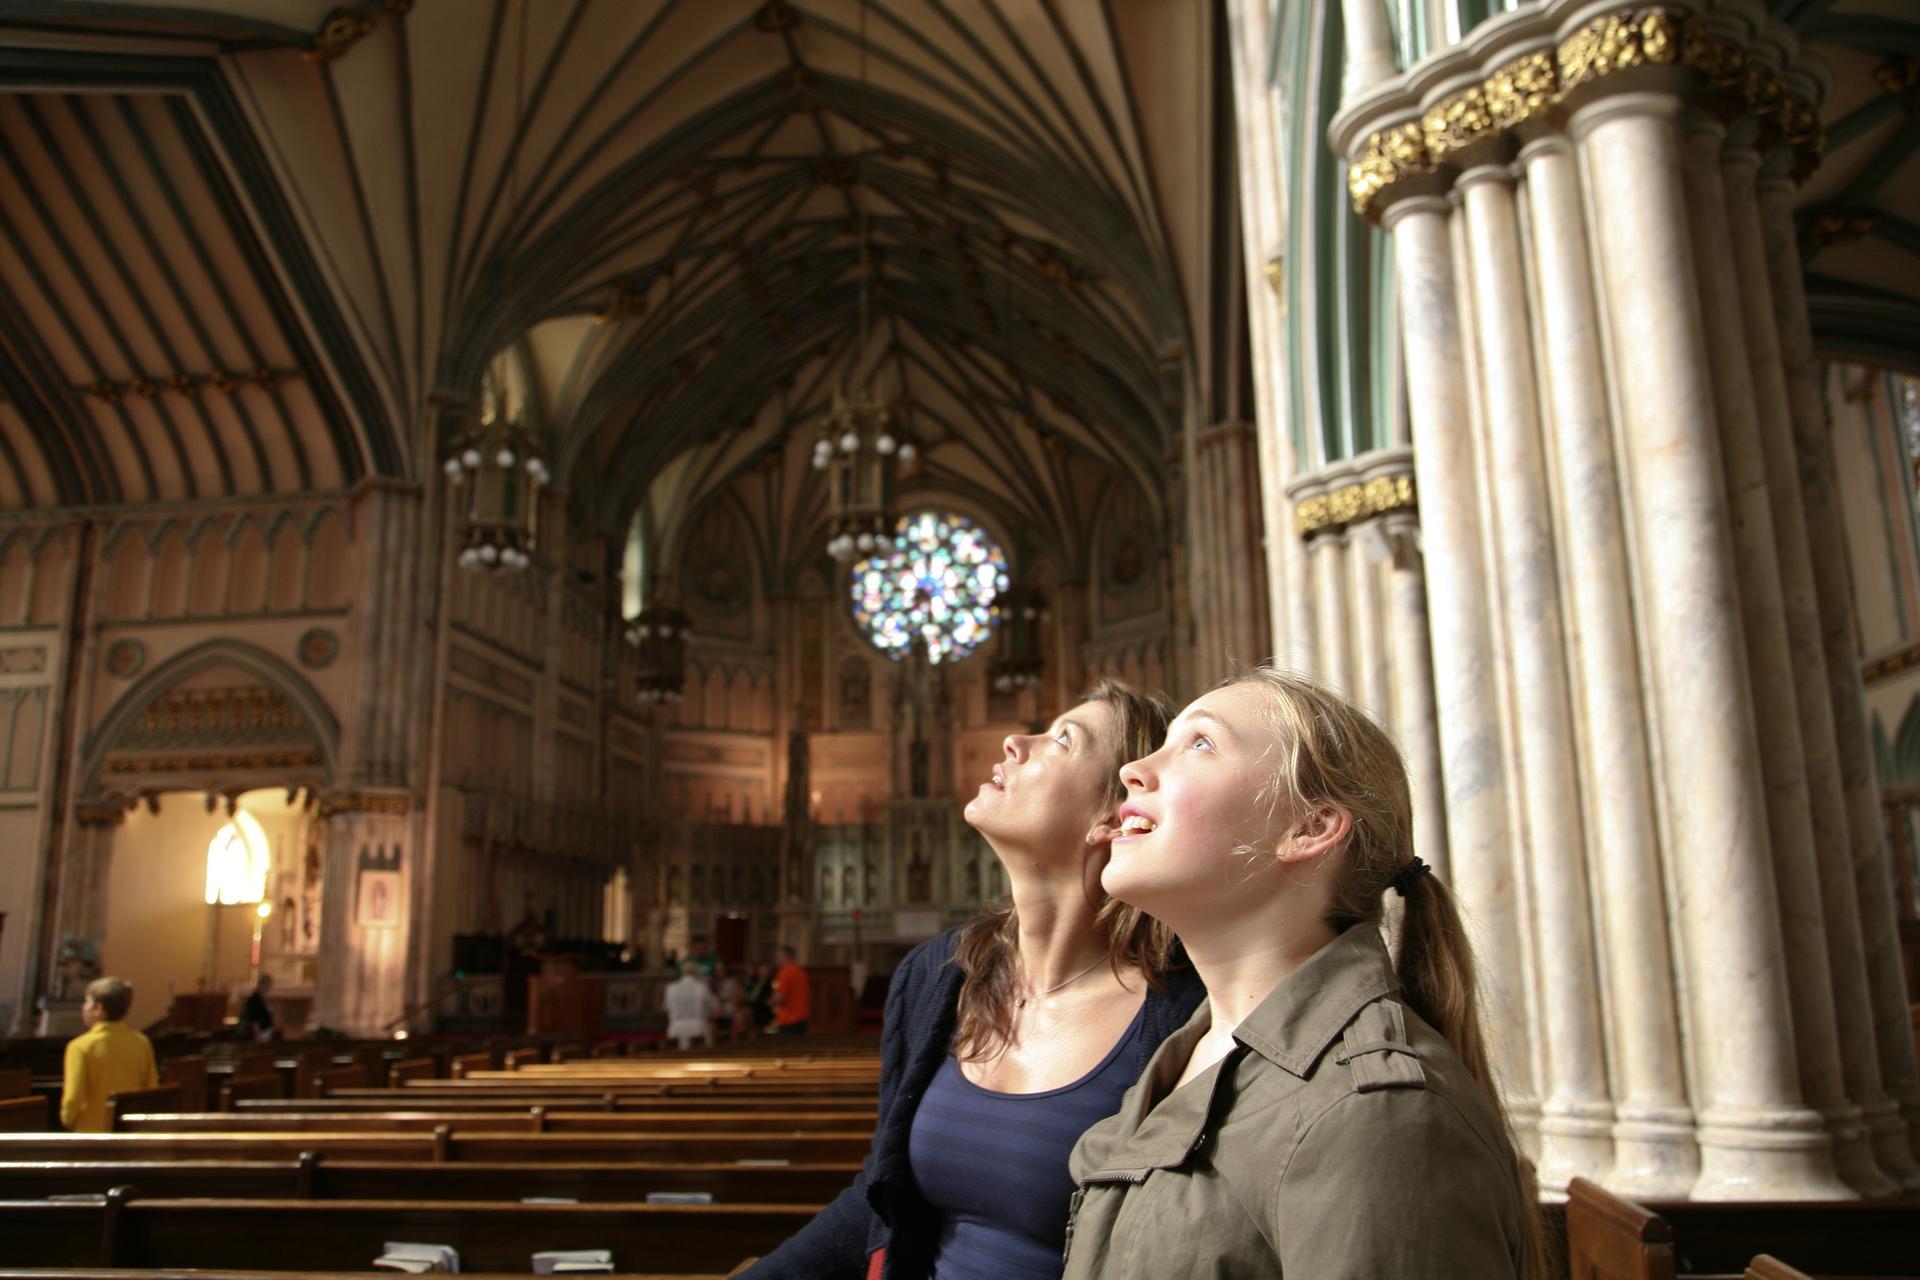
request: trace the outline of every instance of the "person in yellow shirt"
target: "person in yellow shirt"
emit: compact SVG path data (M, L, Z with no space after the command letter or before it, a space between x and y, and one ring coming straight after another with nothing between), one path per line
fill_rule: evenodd
M65 1054L61 1120L73 1132L107 1132L111 1128L109 1099L115 1093L156 1087L157 1077L155 1058L150 1041L143 1033L124 1024L133 996L132 985L119 977L103 977L87 985L81 1014L89 1029L68 1043Z

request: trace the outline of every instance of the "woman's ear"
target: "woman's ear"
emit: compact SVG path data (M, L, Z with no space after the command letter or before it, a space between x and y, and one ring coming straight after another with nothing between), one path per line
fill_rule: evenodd
M1289 838L1281 843L1276 854L1279 861L1291 863L1311 862L1338 848L1351 832L1351 816L1344 810L1333 805L1321 804L1313 807L1303 817Z

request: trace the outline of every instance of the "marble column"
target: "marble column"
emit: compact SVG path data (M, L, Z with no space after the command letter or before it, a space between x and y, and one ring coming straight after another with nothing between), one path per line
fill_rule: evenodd
M1849 563L1833 480L1828 424L1820 394L1793 209L1795 190L1787 174L1771 163L1758 183L1760 219L1781 362L1821 624L1827 689L1834 721L1836 749L1847 808L1850 853L1882 1083L1907 1121L1910 1147L1920 1153L1920 1082L1890 885L1891 879L1876 779L1873 770L1855 634Z
M1525 1141L1537 1113L1523 984L1504 757L1489 620L1489 585L1483 570L1475 460L1469 422L1469 396L1448 224L1449 205L1437 196L1414 196L1394 203L1381 222L1395 237L1394 267L1399 293L1422 535L1426 554L1435 711L1445 786L1445 810L1453 888L1465 913L1479 959L1484 1001L1483 1018L1491 1033L1493 1062L1510 1112Z
M1406 762L1413 804L1416 854L1451 884L1453 878L1447 839L1445 795L1434 694L1434 677L1429 640L1430 614L1417 517L1398 513L1370 521L1365 530L1370 545L1387 563L1387 635L1391 654L1392 700L1396 712L1392 726Z
M1540 335L1544 414L1551 441L1552 481L1565 519L1564 550L1570 626L1577 639L1573 677L1578 705L1583 709L1584 788L1605 989L1610 997L1610 1053L1615 1073L1614 1166L1607 1185L1623 1194L1652 1199L1684 1198L1699 1172L1683 1069L1659 853L1660 843L1633 618L1632 594L1588 241L1576 155L1565 135L1551 135L1523 148Z
M1363 528L1349 530L1347 600L1352 641L1352 686L1349 695L1378 722L1389 727L1393 723L1392 684L1384 605L1381 598L1379 564L1366 546Z
M1542 997L1543 1063L1539 1176L1543 1186L1560 1190L1575 1176L1604 1183L1612 1164L1612 1112L1607 1085L1567 667L1543 449L1516 194L1505 164L1471 168L1458 179L1473 274L1483 403L1499 408L1486 416L1494 514L1493 549L1497 557L1513 692L1514 745L1535 907L1534 946Z
M412 914L414 870L410 795L403 790L355 790L322 797L318 819L324 822L320 962L316 975L312 1025L326 1026L356 1037L382 1037L405 1011L408 922ZM392 925L373 924L360 915L360 900L365 872L400 872Z
M1675 118L1682 104L1671 94L1626 92L1605 97L1577 110L1569 123L1591 183L1596 259L1600 265L1641 584L1678 912L1690 998L1689 1020L1697 1086L1701 1171L1692 1193L1702 1199L1845 1197L1820 1117L1801 1101L1757 742L1710 373L1682 190L1683 155Z
M1316 676L1344 695L1351 696L1354 678L1350 628L1352 613L1348 598L1347 535L1342 529L1317 534L1308 544L1315 591L1315 614L1318 625Z
M1384 0L1343 0L1341 6L1347 55L1343 94L1350 101L1378 82L1391 76L1397 71L1392 29Z
M1881 1197L1896 1190L1875 1164L1858 1107L1848 1103L1842 1080L1820 879L1815 858L1815 830L1794 691L1795 677L1786 629L1771 499L1759 431L1752 373L1748 362L1720 168L1724 125L1697 111L1683 119L1686 191L1713 393L1720 424L1722 461L1739 588L1755 719L1768 727L1759 740L1783 939L1794 961L1786 970L1802 1096L1826 1121L1838 1173L1860 1195Z
M1723 150L1725 201L1741 325L1744 331L1782 581L1782 602L1811 808L1839 1043L1847 1048L1839 1057L1846 1097L1862 1111L1880 1171L1910 1190L1920 1183L1920 1168L1908 1143L1908 1126L1883 1084L1856 892L1845 786L1841 778L1816 582L1812 562L1759 209L1757 183L1761 158L1755 145L1756 124L1750 120L1738 125Z

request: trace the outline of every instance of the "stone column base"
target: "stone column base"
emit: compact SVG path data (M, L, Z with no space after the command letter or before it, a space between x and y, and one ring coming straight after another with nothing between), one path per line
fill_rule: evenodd
M1618 1111L1614 1127L1615 1161L1608 1188L1633 1200L1675 1200L1688 1198L1700 1174L1700 1159L1692 1110L1684 1107L1622 1107Z
M1831 1142L1820 1115L1804 1108L1771 1110L1719 1108L1702 1112L1697 1137L1701 1154L1701 1170L1691 1195L1697 1200L1835 1200L1856 1198L1835 1171Z

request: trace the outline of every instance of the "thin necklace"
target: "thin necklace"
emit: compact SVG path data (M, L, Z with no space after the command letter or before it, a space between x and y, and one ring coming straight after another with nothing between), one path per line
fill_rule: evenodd
M1074 983L1088 975L1107 958L1103 956L1096 959L1091 965L1069 978L1046 989L1023 997L1014 997L1016 1010L1024 1008L1030 1002L1052 994Z

